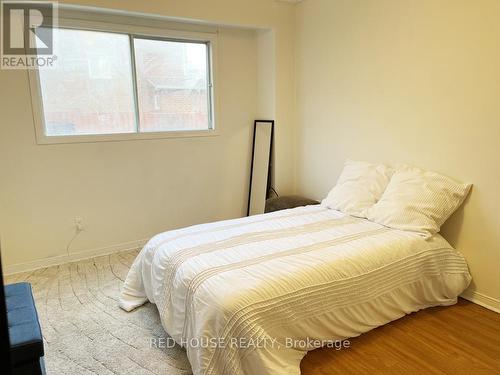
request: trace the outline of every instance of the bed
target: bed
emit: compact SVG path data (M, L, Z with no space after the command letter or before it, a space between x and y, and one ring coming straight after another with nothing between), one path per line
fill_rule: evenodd
M129 311L149 301L157 306L164 330L179 344L185 347L194 374L300 374L300 361L308 351L330 342L356 336L415 311L432 306L455 304L459 294L469 285L471 279L465 259L438 234L426 239L414 233L392 229L318 205L313 205L237 219L193 226L156 235L145 245L130 269L120 297L120 307Z

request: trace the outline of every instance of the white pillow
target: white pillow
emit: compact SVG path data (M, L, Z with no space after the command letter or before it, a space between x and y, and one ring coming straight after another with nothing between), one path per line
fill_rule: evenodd
M464 201L472 185L459 183L447 177L434 172L425 171L414 167L403 166L396 170L384 193L378 202L368 210L367 219L392 228L415 232L423 236L428 237L438 232L441 226Z
M336 184L322 202L323 205L329 208L338 210L357 217L366 217L367 209L374 205L382 195L393 173L392 169L382 165L377 165L365 162L347 160Z

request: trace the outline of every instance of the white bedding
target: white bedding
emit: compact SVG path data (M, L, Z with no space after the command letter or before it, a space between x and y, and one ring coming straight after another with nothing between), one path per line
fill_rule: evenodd
M454 304L458 295L468 286L471 278L464 258L439 235L426 239L411 233L390 229L363 219L358 219L318 205L298 208L244 218L194 226L157 235L147 243L131 267L121 294L120 306L128 311L148 301L156 304L165 330L180 344L185 346L194 374L300 374L299 363L307 351L316 348L314 342L303 348L306 339L337 340L353 337L410 313L429 306Z

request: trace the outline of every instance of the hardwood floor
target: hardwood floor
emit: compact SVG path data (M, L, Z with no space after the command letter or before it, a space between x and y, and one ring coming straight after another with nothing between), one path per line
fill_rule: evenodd
M475 374L500 374L500 315L463 299L453 306L430 308L405 317L352 339L350 348L341 350L329 349L318 349L307 354L301 364L302 375L371 374Z

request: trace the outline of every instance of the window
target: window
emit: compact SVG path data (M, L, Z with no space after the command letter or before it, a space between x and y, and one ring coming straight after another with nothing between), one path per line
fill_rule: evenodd
M214 131L213 110L212 58L214 43L211 35L207 38L205 34L191 33L187 36L169 32L170 36L161 31L159 36L150 34L130 33L80 28L62 28L54 29L57 60L53 67L40 67L36 74L37 99L39 123L37 127L37 138L40 143L50 143L149 138L176 136L205 135Z
M137 128L136 123L134 97L134 87L132 75L132 63L129 51L129 39L127 35L88 31L58 29L58 59L55 69L39 69L39 75L45 130L45 136L83 135L96 134L133 133Z
M200 43L192 43L134 38L134 47L140 120L139 118L140 130L145 132L164 131L201 130L209 128L209 108L207 56L207 45Z

